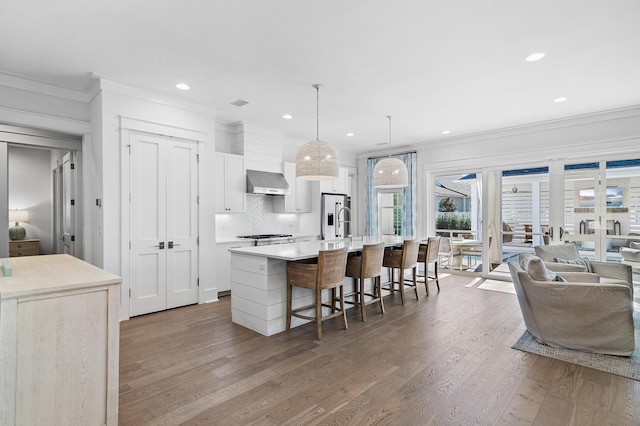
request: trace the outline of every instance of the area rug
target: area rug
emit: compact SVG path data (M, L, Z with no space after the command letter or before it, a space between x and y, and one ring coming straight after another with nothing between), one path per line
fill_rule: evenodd
M476 288L486 290L499 292L506 293L515 294L514 284L511 282L487 279Z
M526 331L520 338L511 348L559 360L629 378L640 381L640 315L636 311L634 314L635 336L635 349L633 353L630 357L625 357L590 353L567 349L555 348L539 343Z

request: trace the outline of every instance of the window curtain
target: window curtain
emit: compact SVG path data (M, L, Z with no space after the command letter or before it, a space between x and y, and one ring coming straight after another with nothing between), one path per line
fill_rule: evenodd
M378 237L378 225L377 221L378 217L378 206L377 191L373 185L373 172L378 159L367 159L367 175L366 198L365 221L365 236L369 236Z
M417 153L408 153L396 156L407 166L408 174L408 186L401 189L403 203L402 208L402 238L412 238L416 236L416 222L415 215L417 195L416 183L417 183ZM380 159L367 159L367 166L366 208L365 219L365 235L378 237L378 203L377 190L374 186L373 181L373 173L375 166Z
M397 156L406 165L408 172L408 186L402 189L403 210L402 233L403 238L412 238L416 236L416 220L415 216L417 195L417 164L417 153L408 153Z

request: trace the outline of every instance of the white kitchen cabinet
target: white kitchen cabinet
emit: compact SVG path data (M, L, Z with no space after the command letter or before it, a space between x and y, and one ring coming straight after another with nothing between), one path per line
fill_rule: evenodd
M255 242L251 241L249 242L217 243L215 247L214 258L215 273L217 289L218 293L228 291L231 289L231 254L228 249L254 246Z
M221 153L215 153L214 176L216 188L215 193L215 203L216 213L246 212L246 206L245 199L246 195L246 174L244 160L243 156Z
M274 196L274 213L307 213L311 212L310 182L308 181L296 178L296 167L295 163L284 163L284 175L290 187L290 195L280 196Z
M348 168L339 167L339 175L338 179L330 180L320 181L320 193L328 193L343 194L350 195L348 180Z

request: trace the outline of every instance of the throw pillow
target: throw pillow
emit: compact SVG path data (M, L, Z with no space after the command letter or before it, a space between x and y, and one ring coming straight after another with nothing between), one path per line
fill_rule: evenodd
M528 261L526 270L533 280L538 281L554 281L558 275L552 271L548 270L545 265L543 260L536 256L532 256L526 260Z
M554 258L554 262L568 264L572 264L576 265L583 266L586 268L586 272L593 272L591 265L591 264L588 258L572 259L568 259Z
M640 250L640 242L631 242L629 247L632 249Z

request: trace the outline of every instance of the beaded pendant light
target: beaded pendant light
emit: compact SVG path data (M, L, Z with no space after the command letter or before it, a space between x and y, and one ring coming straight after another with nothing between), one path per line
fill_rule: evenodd
M389 157L378 161L374 169L374 187L381 189L390 189L406 187L408 186L408 171L406 165L401 160L391 157L391 116L386 116L389 120Z
M319 140L319 90L320 84L316 84L312 86L316 89L316 105L317 109L316 124L316 140L305 143L298 151L296 157L296 177L305 180L330 180L337 179L339 175L339 161L337 153L330 143Z

